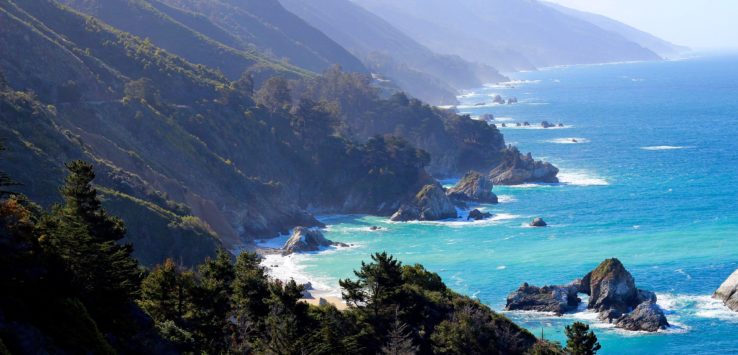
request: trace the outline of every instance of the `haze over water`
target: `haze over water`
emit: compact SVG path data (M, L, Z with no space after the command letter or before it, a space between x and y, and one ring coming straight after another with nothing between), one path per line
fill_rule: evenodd
M562 341L564 326L580 318L592 323L603 347L601 353L717 353L738 352L738 315L708 297L738 265L738 140L738 56L725 56L677 61L567 67L515 74L516 83L482 88L463 96L460 111L476 115L490 113L509 126L528 120L534 128L501 128L507 141L560 167L562 184L493 188L503 203L481 207L497 215L492 220L479 222L440 222L390 223L387 219L361 216L335 216L325 218L328 239L354 244L354 247L286 257L271 256L265 261L275 275L303 275L297 281L311 280L318 288L330 288L337 295L337 279L353 276L352 271L374 251L387 251L406 263L422 263L427 269L439 273L452 289L478 298L496 310L503 310L506 296L525 281L535 285L562 284L582 276L607 257L618 257L633 275L639 288L655 291L673 327L665 332L646 334L621 331L597 322L593 314L584 313L559 317L528 313L506 313L535 334ZM490 105L494 94L520 99L516 105ZM540 230L523 226L535 216L542 216L551 226ZM565 124L566 128L538 129L541 120ZM371 224L385 228L381 231L369 231Z

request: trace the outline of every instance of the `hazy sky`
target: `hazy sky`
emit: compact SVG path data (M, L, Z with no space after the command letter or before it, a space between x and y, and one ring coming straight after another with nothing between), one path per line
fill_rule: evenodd
M548 0L556 3L576 9L605 15L675 43L689 46L693 48L738 48L738 0Z

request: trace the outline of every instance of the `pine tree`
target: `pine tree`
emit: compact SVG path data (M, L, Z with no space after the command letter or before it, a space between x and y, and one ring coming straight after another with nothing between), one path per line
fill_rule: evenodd
M418 347L414 345L412 335L408 329L407 324L401 322L397 314L395 320L389 331L386 344L381 348L382 354L393 355L409 355L418 353Z
M46 252L60 260L72 277L73 288L88 308L95 319L105 328L124 326L120 323L128 306L134 299L140 283L140 273L137 262L132 256L132 246L117 244L125 235L125 226L119 218L109 216L103 208L96 191L92 184L95 175L91 164L80 161L75 161L67 164L69 173L61 190L64 201L63 205L55 207L51 214L44 217L39 225L40 240Z
M256 342L257 338L264 328L264 320L270 310L265 300L270 297L267 278L264 270L260 265L261 258L256 253L244 252L237 257L234 273L235 277L232 284L232 302L237 331L234 335L235 351L240 352L248 352Z
M219 249L214 259L209 258L199 266L199 285L195 290L195 296L194 300L197 306L196 322L197 326L197 335L205 345L207 352L218 353L223 353L227 351L230 336L228 319L231 312L231 297L232 285L235 274L230 253L223 249Z
M382 309L386 309L400 299L399 295L403 284L402 273L402 263L390 256L385 252L381 253L376 253L371 256L373 262L368 264L362 262L361 269L353 273L359 278L355 281L348 279L338 281L343 290L342 296L346 301L355 305L365 305L373 310L374 315L378 315Z
M588 325L580 322L575 322L570 326L566 326L565 331L567 337L567 341L565 350L572 355L594 355L601 347L594 332L590 331Z
M172 259L167 259L162 265L155 267L152 271L143 281L141 285L141 295L139 304L156 322L173 321L178 324L182 324L188 318L193 307L192 301L192 297L194 286L194 278L192 272L179 269Z

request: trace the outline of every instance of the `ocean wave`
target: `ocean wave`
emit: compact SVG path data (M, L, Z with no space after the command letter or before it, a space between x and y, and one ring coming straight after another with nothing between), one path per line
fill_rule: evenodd
M537 84L541 82L541 80L513 80L506 82L494 83L484 84L484 87L489 88L509 88L513 87L517 85L530 84Z
M644 146L639 149L651 151L674 150L689 149L694 148L691 146L676 146L662 145L660 146Z
M559 180L561 184L567 185L582 186L606 186L610 183L605 179L601 177L590 175L592 174L588 172L583 170L561 170L558 175Z
M556 130L569 129L575 127L571 125L565 125L562 127L557 126L546 128L542 127L539 123L532 123L528 126L525 126L521 124L521 126L517 126L514 124L506 124L506 127L497 126L499 127L497 128L508 129L521 129L542 130Z
M388 221L387 223L393 224L402 223L426 225L440 225L455 228L460 228L468 226L495 225L508 220L520 218L519 215L504 213L493 214L491 218L483 220L465 220L468 216L469 211L459 210L458 211L459 218L455 219L449 219L437 221L412 221L402 222ZM478 208L482 211L486 210L483 208Z
M329 277L322 277L315 275L309 274L306 270L308 263L316 255L312 254L292 254L284 256L279 254L272 254L270 255L265 255L261 264L265 269L269 277L286 282L292 279L299 284L311 283L312 289L307 291L309 291L313 297L325 297L329 296L336 297L341 297L341 291L336 281Z
M670 314L685 315L692 315L696 317L715 319L731 322L738 323L738 313L731 310L719 300L713 298L709 295L689 295L667 294L657 294L658 303L667 314L667 318Z
M517 200L514 196L510 195L498 195L498 202L501 203L507 203L516 202Z
M588 143L591 141L590 140L586 138L576 137L569 137L565 138L560 138L552 139L544 141L544 142L557 144L579 144Z

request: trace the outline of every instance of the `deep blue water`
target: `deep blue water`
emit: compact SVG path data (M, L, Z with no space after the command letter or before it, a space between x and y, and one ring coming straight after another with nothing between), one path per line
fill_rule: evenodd
M637 354L738 353L738 316L708 297L738 265L738 55L678 61L566 67L518 74L510 85L485 87L463 96L460 111L476 115L489 112L509 125L526 120L537 126L543 120L567 125L561 129L531 129L501 128L507 141L561 167L562 184L493 188L504 203L482 207L497 214L495 220L483 222L393 223L378 217L344 216L326 218L329 239L355 244L355 247L268 261L281 264L278 274L300 274L322 287L337 289L337 279L353 276L351 272L372 252L386 250L406 263L418 262L441 275L453 289L478 298L496 310L503 310L506 295L524 282L540 285L565 283L582 276L607 257L618 257L632 273L639 287L655 291L673 328L654 334L625 332L606 326L587 313L557 317L538 314L510 312L506 314L535 333L555 340L563 340L563 327L578 318L590 322L601 341L604 355L627 352ZM473 106L482 102L489 103L494 94L519 97L519 104ZM543 229L525 228L523 224L540 215L551 225ZM368 225L383 225L385 231L369 232Z

